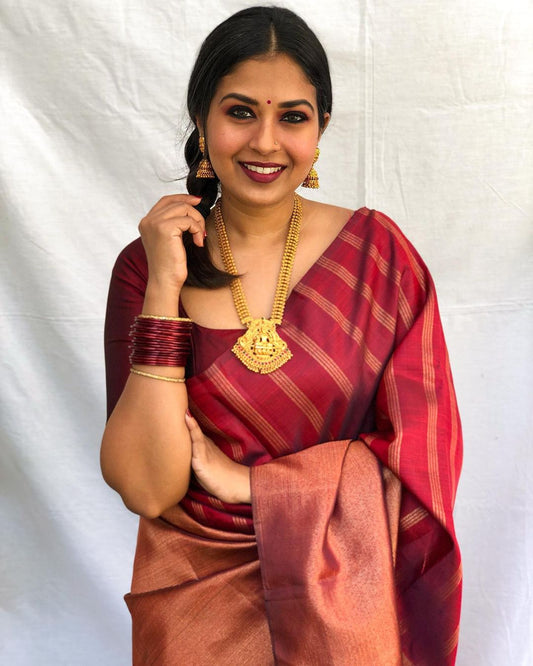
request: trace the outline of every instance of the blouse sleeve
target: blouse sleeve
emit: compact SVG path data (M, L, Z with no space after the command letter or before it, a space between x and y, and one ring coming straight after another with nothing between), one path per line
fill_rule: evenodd
M126 247L120 254L112 271L107 304L104 334L107 398L107 418L111 414L124 388L129 372L129 347L130 343L129 332L135 316L142 311L148 273L146 258L140 237Z

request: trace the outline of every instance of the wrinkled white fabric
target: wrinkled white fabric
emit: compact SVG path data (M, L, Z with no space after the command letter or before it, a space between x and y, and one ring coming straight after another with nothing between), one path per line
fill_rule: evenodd
M184 181L168 182L183 171L181 148L186 83L198 45L211 28L234 11L257 3L240 0L113 0L1 0L0 8L2 148L0 152L1 219L0 223L1 475L0 663L22 665L128 665L130 658L129 617L121 596L128 589L137 521L101 479L98 461L99 440L104 424L103 318L109 274L118 251L137 234L137 222L161 195L184 189ZM362 0L355 2L295 0L280 3L301 13L323 40L331 61L335 91L333 118L321 144L319 199L354 208L364 205L381 209L397 221L427 261L437 285L464 425L465 461L456 514L465 570L463 617L458 662L461 666L524 666L533 662L531 579L533 575L532 367L533 253L531 183L533 172L533 14L530 0Z

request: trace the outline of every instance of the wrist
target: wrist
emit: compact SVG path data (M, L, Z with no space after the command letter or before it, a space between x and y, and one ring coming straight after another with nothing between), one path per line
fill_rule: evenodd
M143 306L142 313L147 314L163 316L178 316L179 312L179 302L182 285L166 281L162 281L155 278L150 278L147 284Z
M192 323L190 319L171 316L163 316L147 314L141 314L136 316L130 331L131 345L130 363L134 366L151 366L185 367L191 351L191 335ZM132 368L133 373L165 379L162 375L147 375L145 370ZM180 381L177 377L171 381Z
M250 469L248 466L240 464L239 467L240 476L239 493L239 498L238 503L242 503L251 504L251 492L250 473Z

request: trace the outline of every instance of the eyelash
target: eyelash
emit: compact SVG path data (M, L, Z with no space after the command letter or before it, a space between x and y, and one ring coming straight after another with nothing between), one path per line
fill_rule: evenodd
M302 112L298 111L289 111L283 118L284 120L292 124L297 124L304 121L308 120L308 118L306 114ZM298 119L296 120L289 120L289 116L295 117Z
M241 106L233 106L228 111L228 115L240 120L243 119L248 119L253 117L253 112L249 108Z
M228 111L228 115L239 120L247 120L254 117L255 115L252 110L247 107L239 106L233 106ZM307 121L308 119L307 115L300 111L288 111L282 118L283 121L292 124L298 124Z

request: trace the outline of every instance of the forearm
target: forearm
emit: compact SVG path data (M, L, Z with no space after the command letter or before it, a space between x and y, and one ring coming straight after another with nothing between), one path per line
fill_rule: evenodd
M130 375L121 396L110 417L103 436L101 455L102 472L107 483L118 492L130 510L148 517L157 516L164 510L181 500L188 488L191 457L190 437L184 419L187 402L187 393L184 383L167 382L139 375ZM176 316L179 302L179 291L148 283L142 313L169 316ZM184 378L184 368L176 367L135 365L136 369L147 373L174 378Z

